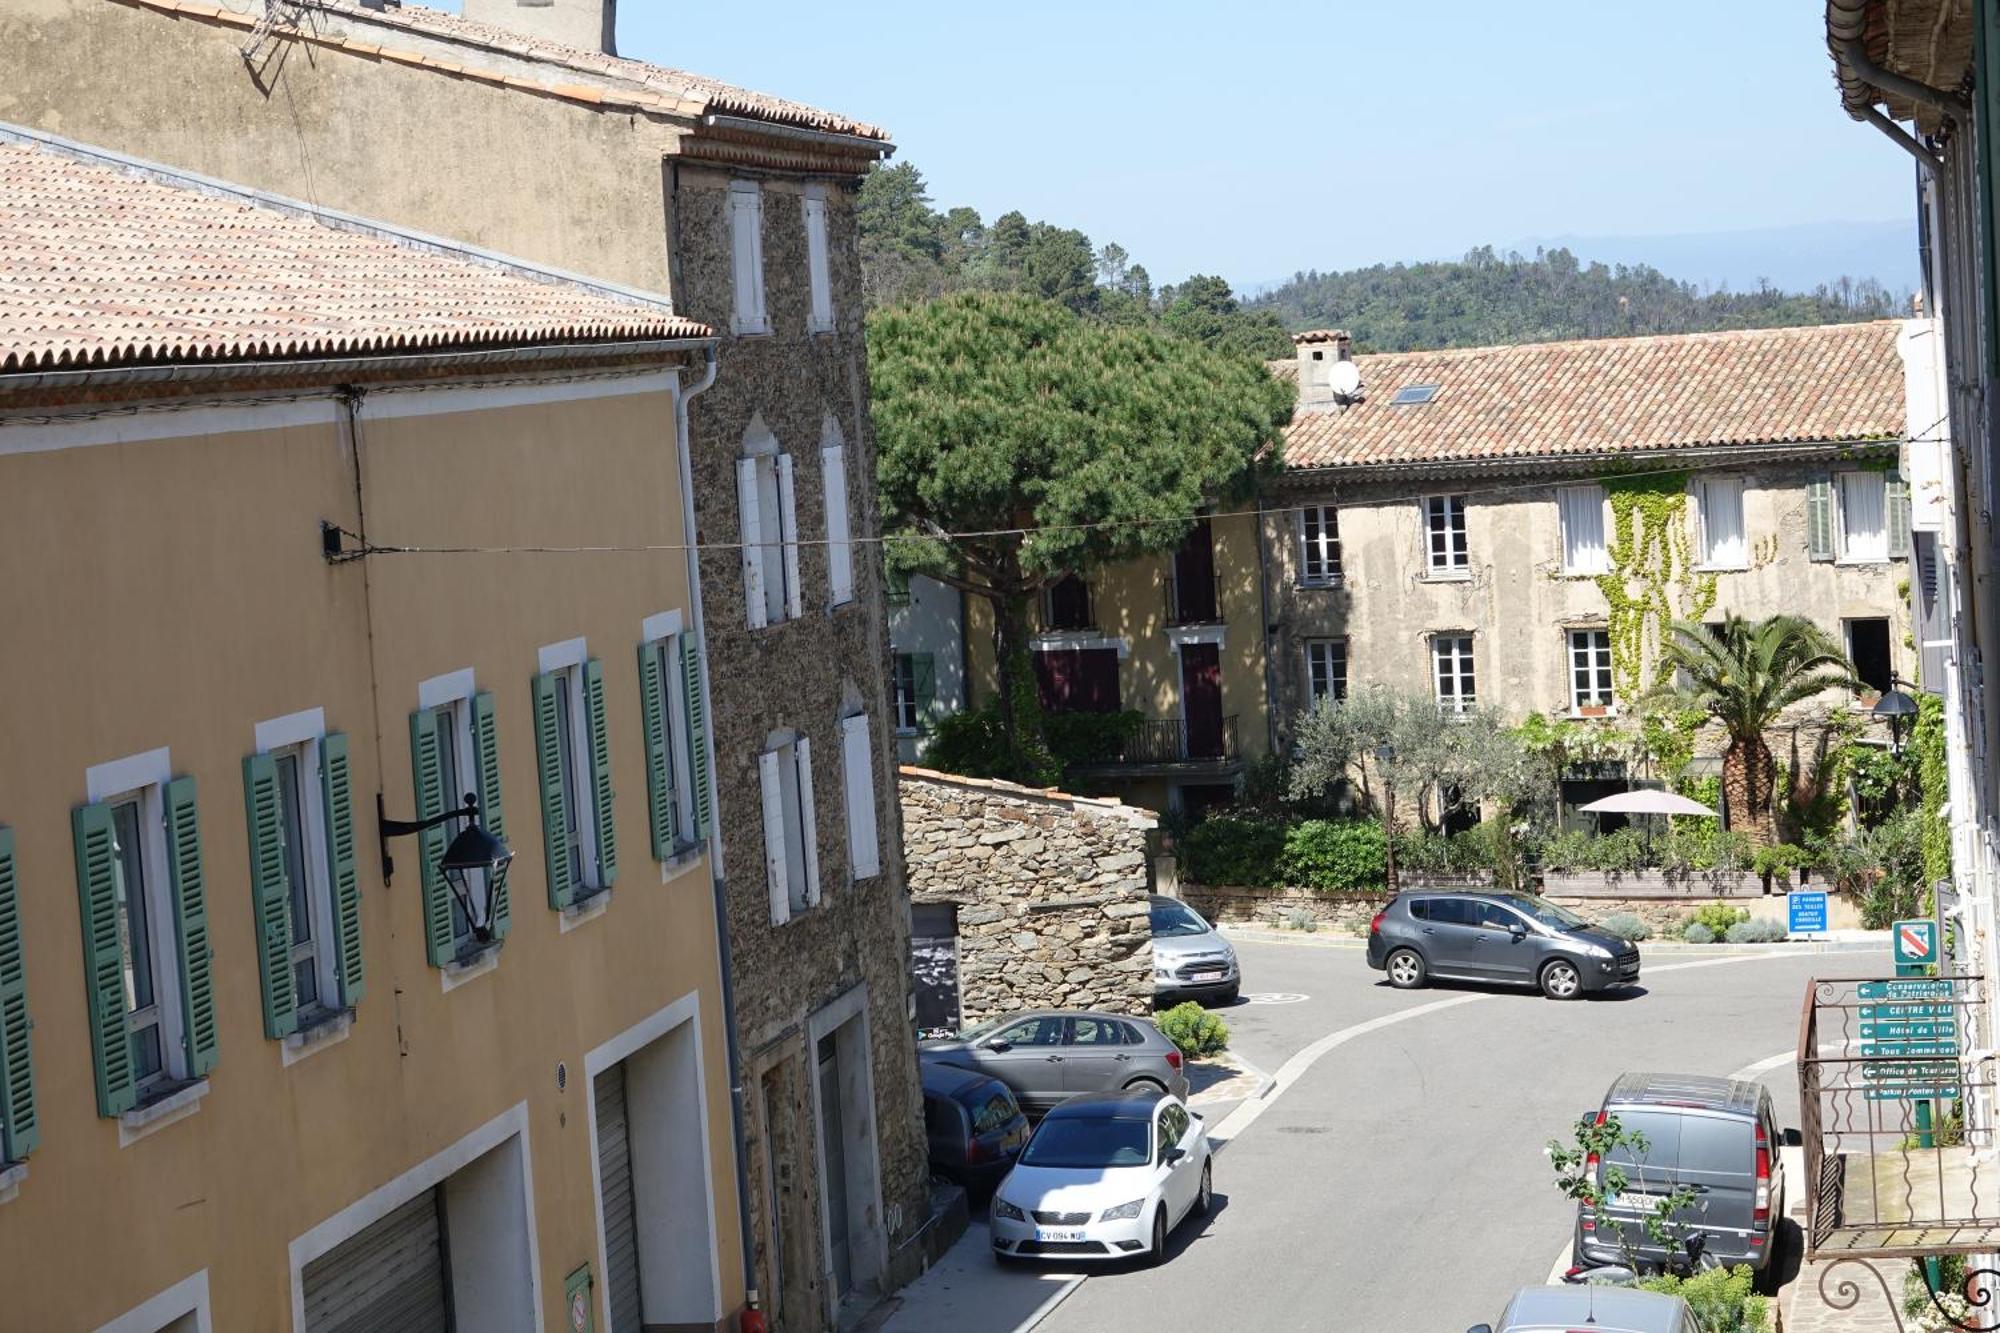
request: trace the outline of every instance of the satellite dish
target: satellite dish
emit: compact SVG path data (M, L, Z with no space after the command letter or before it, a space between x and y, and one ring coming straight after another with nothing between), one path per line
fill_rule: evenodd
M1329 386L1334 395L1341 398L1356 397L1361 386L1361 376L1357 365L1351 359L1334 362L1328 373Z

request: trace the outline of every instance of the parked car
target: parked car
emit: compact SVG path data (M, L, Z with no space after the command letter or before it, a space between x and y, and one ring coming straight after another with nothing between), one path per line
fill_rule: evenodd
M1211 1149L1203 1122L1179 1097L1149 1089L1086 1094L1069 1099L1045 1117L995 1195L990 1214L993 1251L1000 1262L1035 1257L1093 1260L1141 1257L1155 1264L1163 1258L1169 1232L1189 1215L1208 1213L1212 1199Z
M1636 945L1597 929L1579 915L1531 893L1404 891L1372 919L1367 946L1368 966L1386 972L1391 985L1408 990L1432 980L1451 979L1537 987L1550 999L1569 1000L1589 992L1637 983L1641 959Z
M988 1193L1014 1164L1029 1135L1029 1122L1008 1086L990 1076L954 1066L926 1062L920 1071L931 1174L954 1182L975 1193Z
M1156 1001L1167 1001L1191 998L1211 1007L1235 1004L1240 994L1240 971L1233 946L1193 909L1177 899L1159 895L1150 896L1150 920L1154 954Z
M1579 1203L1573 1251L1576 1264L1624 1263L1627 1244L1642 1267L1664 1266L1670 1252L1647 1235L1643 1220L1662 1198L1684 1185L1695 1192L1696 1203L1673 1219L1682 1239L1699 1233L1705 1240L1703 1255L1727 1267L1744 1264L1763 1274L1770 1266L1784 1212L1785 1184L1779 1147L1782 1143L1769 1090L1754 1082L1711 1077L1654 1073L1625 1073L1614 1082L1595 1116L1615 1116L1622 1128L1646 1139L1644 1152L1623 1147L1607 1155L1601 1167L1622 1166L1628 1182L1623 1194L1605 1205L1601 1224ZM1622 1245L1612 1224L1625 1233Z
M1475 1324L1467 1333L1566 1333L1587 1327L1593 1333L1709 1333L1681 1297L1610 1286L1544 1286L1523 1288L1512 1299L1496 1324Z
M1007 1084L1026 1111L1038 1114L1079 1093L1131 1088L1186 1097L1188 1087L1180 1051L1151 1022L1129 1016L1096 1012L1032 1011L996 1017L962 1031L958 1038L921 1042L918 1049L924 1062L954 1066L985 1074Z

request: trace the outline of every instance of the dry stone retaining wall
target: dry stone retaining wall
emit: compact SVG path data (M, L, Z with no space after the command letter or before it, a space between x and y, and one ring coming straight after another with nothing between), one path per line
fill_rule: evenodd
M904 766L900 782L905 854L912 903L958 905L960 1005L964 1022L1030 1008L1085 1008L1137 1014L1150 1013L1153 981L1149 909L1149 836L1157 825L1153 813L1120 803Z

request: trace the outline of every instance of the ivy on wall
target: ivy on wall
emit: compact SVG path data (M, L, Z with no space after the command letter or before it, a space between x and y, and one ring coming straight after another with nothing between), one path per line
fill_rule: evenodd
M1916 758L1919 797L1924 815L1922 842L1926 883L1952 879L1951 824L1942 816L1948 797L1948 776L1943 698L1929 693L1922 693L1917 696L1918 714L1910 743Z
M1612 508L1612 524L1607 547L1612 569L1594 578L1607 601L1616 686L1621 698L1637 700L1648 690L1650 664L1654 663L1673 619L1701 620L1715 606L1718 576L1695 572L1686 518L1688 473L1679 472L1601 480Z

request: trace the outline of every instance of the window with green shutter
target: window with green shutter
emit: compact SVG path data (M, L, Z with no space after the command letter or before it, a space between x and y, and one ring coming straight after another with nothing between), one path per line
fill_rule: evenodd
M29 1012L13 829L0 826L0 1163L18 1162L28 1157L38 1145L39 1134L30 1046L31 1017Z
M545 865L549 906L556 911L567 908L575 898L578 885L573 793L570 786L571 754L567 731L566 680L561 672L538 673L531 682L531 703L535 729L537 764L545 842Z
M1831 478L1823 473L1810 478L1807 485L1806 531L1809 559L1813 561L1833 561L1836 554L1833 488Z
M647 777L649 828L654 859L665 863L678 852L679 818L679 793L676 789L672 737L672 712L667 685L673 663L662 640L641 642L638 652L640 706L644 757Z
M360 922L361 904L355 823L353 815L348 740L344 733L329 733L322 738L320 752L331 912L340 1002L346 1009L356 1006L364 994L364 964Z
M607 889L616 881L617 859L614 816L615 794L609 757L609 734L605 705L602 663L593 657L585 662L581 671L590 762L597 877L595 886Z
M216 1064L219 1047L211 966L211 957L195 779L185 775L166 783L165 794L169 870L173 899L173 916L179 953L185 1069L188 1077L201 1077Z
M470 698L470 723L481 824L496 838L505 841L506 835L498 744L496 707L492 693L480 690ZM496 940L504 938L511 926L511 911L505 876L492 892L489 907L490 932Z
M681 676L683 706L686 723L684 728L689 770L689 802L692 841L701 841L708 837L712 821L713 801L710 749L703 683L703 661L700 643L696 634L691 631L681 634L682 671Z
M1909 558L1911 551L1911 499L1908 481L1892 473L1885 480L1885 500L1888 524L1888 553L1891 558Z
M447 808L444 746L450 746L451 709L445 708L417 708L410 717L413 784L417 822L435 818ZM427 956L432 966L442 966L453 961L459 952L454 929L454 902L438 865L447 844L447 824L417 834L423 916Z
M271 753L248 755L243 762L247 829L249 841L252 913L255 923L265 1034L280 1039L298 1029L297 1004L291 960L292 943L290 896L277 761Z
M79 806L72 813L89 1022L99 1115L116 1116L138 1104L133 1038L129 1029L125 961L120 939L126 934L126 886L119 868L119 846L110 802ZM146 997L140 984L157 982L149 960L135 954L135 1001ZM143 930L134 936L136 942L149 938Z

